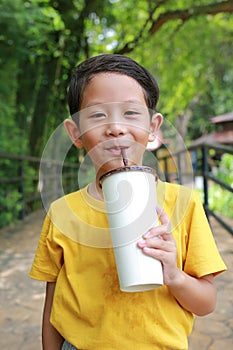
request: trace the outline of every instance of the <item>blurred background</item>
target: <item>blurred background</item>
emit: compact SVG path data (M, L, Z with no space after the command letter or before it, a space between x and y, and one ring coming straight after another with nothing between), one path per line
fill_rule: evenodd
M11 223L42 205L39 192L43 186L43 181L38 179L40 160L46 143L54 131L69 115L66 102L66 92L71 73L75 66L87 57L103 53L119 53L127 55L136 60L148 69L158 81L160 88L160 98L158 109L177 131L178 139L165 130L153 152L159 156L164 157L182 148L178 140L184 141L186 147L192 146L201 136L223 131L224 122L214 123L210 118L228 115L227 123L228 136L223 135L220 144L232 145L232 110L233 62L232 57L233 1L195 0L162 0L158 1L140 0L51 0L0 0L0 155L0 177L1 181L0 196L0 227ZM222 158L224 150L209 149L207 170L214 170L224 183L232 186L232 154L227 154ZM66 192L77 188L77 167L83 161L84 153L71 147L67 155L63 171L63 186ZM174 165L171 159L169 164L160 167L165 172L170 172L172 176L164 175L167 180L176 181L178 172L182 169L182 161ZM197 149L189 152L194 170L199 170ZM58 141L53 148L52 159L58 161L60 143ZM54 183L57 164L54 164L54 174L50 173L51 187L60 187ZM229 200L233 207L232 196L227 192L229 199L224 215L229 213ZM209 198L215 206L217 200ZM223 196L220 188L220 201Z
M1 302L0 307L1 349L41 350L41 318L44 299L44 283L28 279L28 273L33 260L45 212L44 205L63 194L77 189L94 176L90 160L83 150L77 150L68 142L62 126L63 121L69 116L66 100L66 91L72 71L76 65L88 57L103 53L119 53L131 57L147 68L158 81L160 88L160 97L158 109L164 116L164 125L155 143L149 145L144 161L158 170L162 179L194 187L199 192L209 219L218 248L228 267L228 272L219 276L217 285L219 298L216 310L212 315L196 319L193 333L189 341L190 349L217 350L223 347L230 350L233 339L232 300L233 277L233 257L232 244L233 224L233 109L232 101L233 71L232 53L233 49L233 0L32 0L0 0L0 288Z

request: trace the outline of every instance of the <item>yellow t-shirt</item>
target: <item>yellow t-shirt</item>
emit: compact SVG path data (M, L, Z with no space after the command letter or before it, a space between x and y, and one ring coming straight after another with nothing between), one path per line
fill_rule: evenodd
M113 250L110 246L110 236L104 202L98 201L89 195L86 188L63 197L52 204L44 223L39 243L30 275L33 278L50 282L56 282L56 286L51 315L51 322L61 335L79 349L102 350L122 349L127 350L188 349L187 338L191 331L193 323L193 315L180 306L167 287L163 286L151 291L128 293L120 291ZM171 219L174 237L176 241L178 253L177 260L178 267L193 276L200 277L211 273L216 274L224 271L226 267L219 254L201 203L199 197L192 191L184 187L159 181L157 188L158 201Z

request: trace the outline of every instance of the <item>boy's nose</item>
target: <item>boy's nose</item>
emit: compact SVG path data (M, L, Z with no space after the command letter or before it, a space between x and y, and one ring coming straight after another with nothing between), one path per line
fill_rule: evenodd
M127 131L127 126L119 122L112 122L108 124L106 130L106 134L109 136L117 137L123 135L125 135Z

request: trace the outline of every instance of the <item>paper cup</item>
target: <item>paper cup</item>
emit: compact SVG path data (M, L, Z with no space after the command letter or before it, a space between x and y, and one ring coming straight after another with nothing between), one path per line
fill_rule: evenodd
M108 218L114 251L121 291L130 292L136 292L154 289L163 284L163 275L161 262L144 254L141 249L137 247L137 242L150 228L158 225L158 220L156 210L156 205L157 201L156 194L156 189L157 177L154 169L144 166L129 166L115 169L103 175L100 180L105 199Z

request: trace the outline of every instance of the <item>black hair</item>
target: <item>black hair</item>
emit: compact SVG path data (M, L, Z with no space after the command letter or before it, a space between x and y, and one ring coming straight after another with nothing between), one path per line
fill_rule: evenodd
M68 103L71 116L79 111L81 104L84 90L92 78L97 74L106 72L123 74L133 78L139 83L142 88L148 108L155 111L159 96L159 90L157 82L149 72L142 66L132 59L126 56L117 54L102 54L87 59L78 65L73 72L68 89Z

